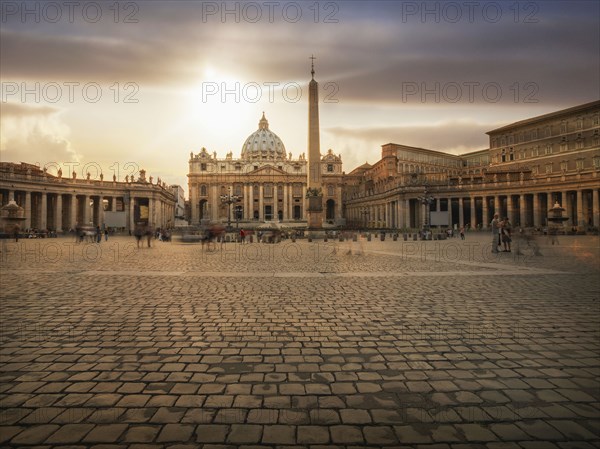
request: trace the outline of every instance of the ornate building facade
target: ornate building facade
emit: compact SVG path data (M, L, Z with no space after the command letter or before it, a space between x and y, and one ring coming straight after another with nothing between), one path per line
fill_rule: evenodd
M242 145L240 158L234 158L231 152L224 159L218 158L215 151L212 155L203 147L199 153L190 153L188 181L191 216L191 225L197 225L209 221L237 221L241 226L252 227L266 221L276 221L301 226L306 224L307 216L307 159L304 153L294 158L291 153L287 153L283 142L269 127L269 123L263 113L256 131L249 136ZM330 150L321 158L320 164L325 220L328 224L339 225L344 223L342 215L342 202L343 174L341 157ZM231 204L221 201L222 196L235 195L240 202Z
M348 224L355 227L404 229L421 227L431 223L430 218L434 215L437 223L445 221L445 226L487 228L495 212L508 217L514 225L525 227L545 227L548 211L556 201L565 208L568 219L566 226L583 230L600 226L600 100L521 121L488 132L491 148L458 156L441 152L389 143L382 146L382 158L373 165L363 164L345 177L344 203Z
M100 174L100 179L80 178L74 173L69 177L63 177L61 168L56 176L33 164L0 163L0 203L5 206L12 198L25 210L25 220L22 226L25 229L49 230L61 232L73 229L78 225L122 228L127 231L134 229L136 223L142 222L158 227L169 227L173 225L176 200L170 188L162 181L153 182L153 178L146 179L145 171L141 170L137 180L127 177L127 181L107 180Z

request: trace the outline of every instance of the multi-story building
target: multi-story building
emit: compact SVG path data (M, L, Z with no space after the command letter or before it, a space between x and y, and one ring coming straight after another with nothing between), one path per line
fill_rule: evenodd
M179 185L171 185L170 188L171 189L176 201L174 211L174 215L176 220L185 220L185 190Z
M429 223L429 218L433 213L437 225L444 221L446 226L487 228L494 213L509 217L513 224L523 227L540 227L546 224L548 210L557 202L566 209L567 225L582 230L600 225L599 187L600 182L600 100L517 122L489 132L490 148L458 156L436 151L393 144L382 145L382 159L373 165L365 164L352 171L345 179L344 204L349 224L360 227L417 228ZM448 218L441 221L439 212L445 212Z
M307 188L307 159L304 153L295 158L287 152L281 139L269 129L269 124L263 112L258 129L247 138L242 146L240 158L234 158L231 152L224 158L218 158L216 152L210 154L204 147L198 154L190 153L188 180L191 215L191 225L198 225L207 221L237 221L245 227L253 227L260 223L272 220L301 226L306 224L307 201L305 197ZM326 221L330 224L343 224L342 211L342 197L343 177L341 157L329 150L321 159L322 187ZM238 203L229 204L220 199L229 195L237 197Z
M126 182L118 181L114 175L112 180L105 180L101 173L98 179L92 179L89 174L84 178L78 178L76 173L72 173L70 177L63 177L60 167L56 176L35 165L23 163L19 164L0 162L0 203L5 206L12 198L25 210L25 220L21 227L28 229L50 230L60 232L72 229L79 225L88 225L119 228L126 230L133 230L136 223L144 223L158 227L168 227L173 226L175 202L175 197L165 183L160 181L153 183L153 178L146 179L145 171L141 170L137 181L127 176Z

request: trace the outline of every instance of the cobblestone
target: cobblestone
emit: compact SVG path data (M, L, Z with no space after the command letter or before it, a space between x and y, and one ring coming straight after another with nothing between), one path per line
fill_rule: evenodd
M67 238L24 242L23 246L5 245L0 256L1 291L0 338L0 446L10 448L177 449L247 447L392 447L518 449L600 447L597 423L600 418L600 275L600 253L597 237L564 237L559 248L541 244L542 257L484 253L489 236L473 234L464 242L363 242L364 255L346 255L347 243L299 242L273 245L226 245L225 250L203 253L199 246L157 242L153 249L134 250L129 239L118 237L100 244L101 256L91 260ZM65 250L57 260L48 260L57 247Z

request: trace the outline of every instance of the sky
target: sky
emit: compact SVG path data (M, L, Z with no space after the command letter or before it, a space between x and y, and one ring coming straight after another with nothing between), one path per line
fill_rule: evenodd
M331 149L341 156L346 174L365 162L374 163L380 158L382 145L390 142L458 154L488 148L487 131L529 117L600 99L600 2L596 1L325 1L206 2L194 1L144 1L0 2L0 161L35 163L68 173L116 175L120 179L142 168L155 178L187 188L188 159L203 147L223 158L229 151L238 158L245 138L257 129L262 112L294 158L307 151L308 87L313 54L320 98L321 152Z

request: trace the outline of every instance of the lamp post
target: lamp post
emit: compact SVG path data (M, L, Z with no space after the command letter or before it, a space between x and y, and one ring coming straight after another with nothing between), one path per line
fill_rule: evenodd
M417 197L417 199L420 203L426 207L423 230L425 231L428 230L429 226L430 219L431 205L435 200L434 196L429 195L428 196L426 191L425 191L423 196L421 196Z
M220 197L222 204L226 204L227 205L228 213L228 220L227 225L228 229L231 228L231 205L239 202L240 200L239 196L235 195L232 195L231 191L231 187L229 188L229 192L230 193L221 195Z

